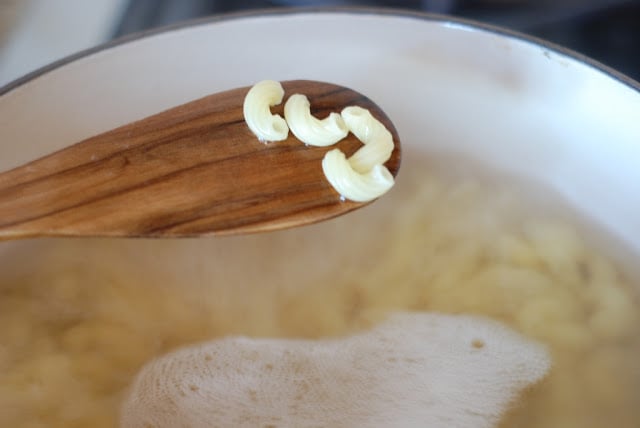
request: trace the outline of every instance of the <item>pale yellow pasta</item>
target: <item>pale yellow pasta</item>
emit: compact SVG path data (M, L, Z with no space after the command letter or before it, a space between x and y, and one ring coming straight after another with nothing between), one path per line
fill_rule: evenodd
M394 178L383 164L390 158L394 146L392 136L382 123L375 119L367 109L355 106L344 108L341 115L347 127L364 145L348 159L338 148L328 152L323 160L323 170L328 180L343 198L358 202L366 202L377 198L388 191L394 184Z
M589 349L594 343L594 337L588 327L579 322L563 322L557 323L553 322L552 327L547 329L550 330L546 332L545 337L549 342L554 343L557 347L578 352L583 352Z
M595 335L605 339L619 339L628 335L632 328L638 321L638 314L631 296L614 283L604 283L592 287L585 292L593 305L588 324Z
M342 110L341 114L344 121L349 130L365 145L349 158L349 162L354 170L361 173L365 173L371 169L374 165L380 165L387 161L390 157L394 147L392 136L385 126L372 116L368 110L357 106L350 106Z
M255 338L325 339L353 335L383 321L392 310L488 316L549 347L554 364L547 378L518 399L497 428L566 428L637 427L640 420L640 321L639 278L626 276L618 261L606 253L615 249L597 240L578 219L553 216L543 210L557 202L543 188L545 199L536 199L536 188L514 186L507 180L469 177L492 175L472 164L462 163L453 168L442 159L428 160L415 152L404 159L402 185L368 209L307 228L221 240L151 241L98 240L34 242L13 254L20 257L21 271L7 252L0 259L0 427L109 428L118 426L118 410L136 372L153 358L190 344L240 334ZM583 272L582 288L577 291L565 281L565 273L550 268L542 247L534 244L524 224L557 224L547 236L578 236L568 249ZM504 205L503 191L514 196Z
M306 96L299 94L295 94L290 96L285 104L284 111L285 118L292 133L300 140L306 144L314 146L329 146L334 144L346 137L349 131L339 113L332 113L324 119L320 120L311 115L310 104Z
M322 166L324 173L328 180L334 188L343 197L350 200L358 202L366 202L377 198L388 191L394 185L394 179L388 169L382 165L374 165L367 173L361 173L354 170L347 159L343 152L338 149L333 149L326 154L322 162Z
M267 142L276 141L281 141L287 138L289 130L285 119L278 115L273 115L270 110L270 107L281 103L284 96L284 90L279 82L269 80L265 80L254 85L248 92L244 99L243 108L244 117L247 124L253 133L257 136L259 140Z
M325 176L342 197L358 202L364 202L372 200L387 192L394 185L394 178L384 164L390 157L394 147L392 135L381 122L375 119L367 109L355 106L344 108L340 114L332 113L324 119L317 119L311 114L310 103L306 96L301 94L293 94L287 101L284 108L285 119L277 115L272 115L269 107L281 103L285 93L279 82L266 80L258 83L251 88L245 98L243 109L246 123L261 141L278 141L286 139L290 129L299 140L306 144L316 146L330 146L344 139L350 130L364 145L347 160L344 154L337 149L326 154L322 164Z

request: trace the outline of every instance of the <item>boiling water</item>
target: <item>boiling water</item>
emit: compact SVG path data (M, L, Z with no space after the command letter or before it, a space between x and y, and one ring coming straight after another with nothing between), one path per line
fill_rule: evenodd
M181 346L232 334L262 337L331 337L367 328L393 310L417 310L485 315L509 325L518 331L549 346L554 366L545 380L528 391L503 419L503 427L636 427L640 417L640 323L639 287L611 257L613 247L603 246L592 230L562 209L555 198L550 205L543 192L523 192L522 188L469 172L455 174L406 155L397 188L370 207L329 222L301 229L246 237L174 241L74 240L45 240L12 244L0 256L0 426L25 427L116 427L118 408L135 373L150 359Z

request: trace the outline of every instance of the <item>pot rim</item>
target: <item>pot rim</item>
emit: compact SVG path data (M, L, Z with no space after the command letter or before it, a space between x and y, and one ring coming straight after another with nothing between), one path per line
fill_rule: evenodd
M573 50L537 37L495 25L458 17L411 10L375 7L291 7L263 9L226 13L183 21L168 25L126 35L67 56L35 70L0 87L0 97L29 82L79 59L131 42L146 38L187 28L220 23L224 23L235 20L265 16L282 16L312 14L318 13L333 14L371 15L390 17L397 17L435 22L445 25L466 27L473 30L486 32L530 43L545 48L545 54L552 52L563 55L589 66L603 73L629 87L640 94L640 82L594 59Z

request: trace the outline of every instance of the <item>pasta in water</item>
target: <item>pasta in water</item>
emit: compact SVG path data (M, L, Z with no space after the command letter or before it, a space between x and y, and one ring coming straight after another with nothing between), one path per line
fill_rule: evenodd
M494 427L503 413L524 388L535 383L545 376L550 367L550 359L545 347L527 339L497 323L478 317L403 312L393 314L372 329L355 335L328 339L304 340L228 337L183 348L148 363L136 377L122 407L121 428L222 427L349 427L364 428L385 426L398 427L463 427L486 428Z
M281 116L271 114L270 107L281 103L284 96L284 90L279 82L269 80L265 80L256 84L248 91L243 104L243 112L246 123L253 133L257 136L259 140L267 142L274 141L281 141L287 138L289 130L287 123Z
M310 104L306 96L299 94L293 94L287 101L284 108L285 119L292 133L300 140L306 144L316 146L330 146L345 138L349 132L340 114L334 112L324 119L320 120L312 116L310 110Z
M316 348L378 331L393 313L410 312L412 317L447 316L450 322L461 317L490 319L547 348L552 366L544 379L507 403L508 413L491 428L639 428L640 412L640 281L636 254L617 258L618 246L589 222L573 213L553 192L500 175L457 157L428 156L408 145L401 183L373 206L316 225L270 233L215 239L175 240L34 240L7 248L0 255L0 428L117 428L122 405L139 384L134 379L144 366L188 347L201 347L210 342L234 344L230 337L250 337L243 345L258 344L262 341L317 340ZM505 390L494 387L499 376L511 383L528 372L529 352L516 359L490 337L477 331L484 323L469 326L472 335L452 334L429 323L419 324L432 331L418 339L402 327L392 351L427 348L444 371L434 371L430 362L425 369L444 380L459 379L462 397L434 388L445 399L435 409L446 418L439 424L416 421L417 427L478 427L475 423L453 424L454 417L475 418L478 413L459 414L442 410L469 407ZM207 391L183 376L179 385L168 382L176 377L169 373L160 382L177 391L182 404ZM379 362L387 366L396 363L378 353L361 353L344 363ZM249 412L257 410L248 386L244 396L234 396L222 387L223 400L243 399ZM313 387L351 377L348 365L340 377L327 375L318 382L299 384ZM258 364L250 348L240 358L234 354L233 366ZM220 362L205 355L185 368L209 367ZM481 357L497 371L478 370L476 357ZM405 386L418 380L411 378L398 384L400 391L415 398ZM336 353L328 353L325 369L335 367ZM372 420L375 427L411 426ZM259 371L240 373L259 377L268 375L260 364ZM282 421L266 421L262 426L287 427ZM165 413L178 403L157 403ZM460 343L458 348L439 348L438 343ZM287 361L276 359L272 374ZM508 357L515 366L494 363ZM498 415L482 405L485 416ZM354 403L356 396L335 403ZM461 356L455 362L442 354ZM228 411L219 404L209 410ZM371 391L388 391L375 384ZM475 388L466 380L478 379ZM185 420L171 426L188 426ZM378 368L371 375L385 374Z

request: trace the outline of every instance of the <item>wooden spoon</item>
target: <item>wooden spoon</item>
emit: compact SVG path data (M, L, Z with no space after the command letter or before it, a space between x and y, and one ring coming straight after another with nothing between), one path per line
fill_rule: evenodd
M339 200L340 196L330 185L322 173L321 161L327 150L338 146L348 157L362 145L352 134L335 146L328 148L305 146L291 134L286 141L263 144L253 135L244 121L242 107L248 87L210 95L93 137L0 175L0 240L47 236L174 237L233 234L275 230L317 222L349 212L367 204ZM284 81L285 97L297 93L308 95L314 116L321 117L350 105L365 107L391 131L396 145L391 158L386 165L395 177L401 164L399 140L393 124L379 107L363 95L341 86L315 81ZM282 115L284 102L271 110Z

